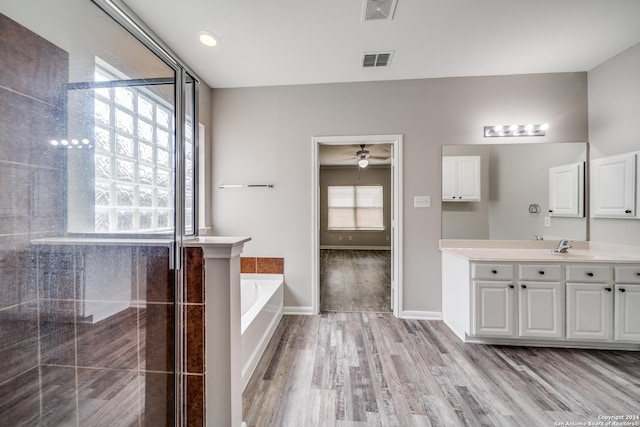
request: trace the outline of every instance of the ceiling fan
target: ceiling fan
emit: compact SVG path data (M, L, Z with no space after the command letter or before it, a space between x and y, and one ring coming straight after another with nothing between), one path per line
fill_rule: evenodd
M365 150L365 144L360 144L361 150L357 151L356 155L359 160L358 161L358 165L360 168L364 168L368 166L369 162L370 154L369 150Z
M372 144L368 145L362 144L350 144L348 145L322 145L319 151L319 156L320 164L324 166L346 166L356 164L365 159L368 165L382 165L390 163L391 153L391 146L383 144ZM358 167L367 167L358 165Z

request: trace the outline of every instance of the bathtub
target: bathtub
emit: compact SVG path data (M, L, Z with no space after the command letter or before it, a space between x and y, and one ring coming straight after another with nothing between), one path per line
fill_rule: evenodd
M242 389L244 390L277 326L283 315L283 275L273 274L241 274L241 344L242 366Z

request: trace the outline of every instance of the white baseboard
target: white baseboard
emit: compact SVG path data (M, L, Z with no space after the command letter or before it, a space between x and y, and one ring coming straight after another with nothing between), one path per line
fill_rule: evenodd
M320 249L327 249L350 250L384 250L391 251L391 247L389 246L351 246L329 245L322 245L321 244Z
M420 311L404 310L399 317L404 319L427 320L442 320L442 312Z
M288 306L284 306L284 315L312 315L314 314L313 309L312 307L306 307Z

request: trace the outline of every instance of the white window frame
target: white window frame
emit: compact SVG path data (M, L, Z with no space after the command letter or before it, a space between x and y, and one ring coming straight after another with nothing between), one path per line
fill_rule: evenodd
M111 92L109 97L103 96L97 89L94 93L94 98L98 101L109 104L112 117L110 125L99 123L94 114L94 128L109 132L110 150L102 150L97 141L94 148L97 155L111 158L111 177L100 177L96 166L94 173L94 187L96 191L99 185L110 188L109 205L100 204L94 199L93 203L94 213L94 232L111 234L118 233L148 233L167 232L173 230L175 187L174 181L175 175L175 126L174 107L149 90L131 87L126 89L136 92L133 109L126 112L134 117L134 127L133 134L125 134L118 131L114 116L116 109L125 109L115 101L115 88L105 89ZM118 159L134 163L134 176L132 181L126 182L118 180L116 169ZM96 57L96 71L114 80L129 78ZM128 185L133 187L133 203L129 207L118 204L118 185ZM133 143L133 156L119 155L116 148L116 139L118 135L131 139ZM137 98L142 95L153 104L153 120L148 120L137 111ZM152 146L153 152L153 161L145 164L138 158L138 151L141 143ZM129 229L119 229L118 224L118 212L133 213L133 226ZM144 141L138 131L138 125L141 120L152 126L152 141ZM138 168L141 164L152 169L152 184L141 184ZM152 206L141 206L140 200L141 190L152 191ZM169 115L169 125L164 128L159 122L155 112L159 107ZM167 133L168 141L166 149L159 146L157 136L159 129ZM157 154L159 149L168 152L167 166L159 166ZM142 228L140 220L143 214L152 214L152 222L150 227ZM98 215L105 215L109 217L107 229L98 228ZM158 172L163 172L169 175L169 180L165 186L159 185ZM160 207L160 195L166 196L166 203ZM167 223L160 223L160 214L164 217L162 221Z

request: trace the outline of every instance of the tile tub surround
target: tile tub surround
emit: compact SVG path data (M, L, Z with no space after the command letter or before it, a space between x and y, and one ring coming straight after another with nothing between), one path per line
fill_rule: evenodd
M258 257L241 257L241 274L284 274L284 258Z
M187 401L187 416L193 417L194 425L227 425L240 426L242 421L241 353L240 302L240 255L244 245L251 238L245 237L225 237L204 236L188 239L183 242L187 255L186 275L197 281L202 280L204 295L204 322L206 333L202 333L204 344L204 358L207 374L201 377L203 381L198 381L198 377L193 375L187 377L187 400L194 399L191 403ZM199 342L198 333L203 330L199 324L194 327L187 322L187 336L190 328L194 329L191 339ZM198 272L198 266L203 266L204 271ZM205 262L200 262L200 251ZM202 384L206 393L202 393ZM200 411L198 404L203 404ZM199 422L202 415L203 422Z

